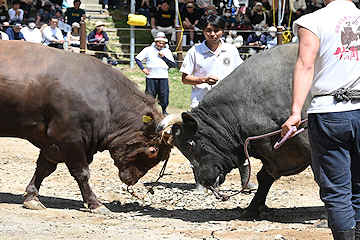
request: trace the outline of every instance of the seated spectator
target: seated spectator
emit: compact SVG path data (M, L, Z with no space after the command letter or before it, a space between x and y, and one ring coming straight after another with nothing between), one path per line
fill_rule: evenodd
M2 31L0 31L0 40L9 40L9 36L4 32Z
M30 14L31 6L33 1L31 0L20 0L20 10L21 8L24 12L24 19L26 22L30 18Z
M44 7L41 8L37 11L36 16L36 25L41 27L42 25L47 24L49 23L51 19L55 14L54 10L52 9L53 5L52 3L48 1L48 2L45 3Z
M256 52L262 50L266 47L266 35L262 33L262 28L258 26L254 29L255 31L254 33L250 34L248 38L247 39L246 44L250 46L255 46L258 48L256 49L250 49L249 52L251 53L255 51Z
M223 18L226 24L225 25L225 30L227 30L234 29L235 27L235 23L236 23L235 19L232 15L232 13L231 9L226 9L224 14L222 18Z
M80 52L80 24L76 22L75 21L72 25L71 30L72 31L68 32L66 39L68 43L69 48L69 52L70 51L78 53Z
M194 43L195 31L198 30L197 25L198 24L201 17L201 15L196 11L193 3L187 3L186 8L186 10L184 10L182 15L181 17L184 29L189 31L190 41L190 45L193 45Z
M31 17L28 21L28 26L21 29L20 31L23 35L25 40L29 42L40 43L42 42L42 35L41 31L37 28L36 27L36 22L35 18Z
M64 14L65 22L69 25L70 25L71 27L72 23L76 22L81 23L79 22L84 22L86 17L85 12L86 11L80 8L81 2L80 0L74 0L73 3L74 7L68 8Z
M151 0L140 0L136 1L136 7L138 12L143 15L147 17L147 26L150 26L150 10L153 6L153 1Z
M233 30L229 31L229 33L226 38L226 43L233 44L236 48L240 48L243 44L244 43L242 35L237 35L237 31Z
M106 58L110 64L115 65L119 64L118 63L117 61L112 59L107 53L107 48L106 44L108 43L109 39L106 32L102 29L104 29L104 24L102 21L98 21L95 25L95 30L91 31L88 36L88 42L89 44L87 49L97 51L96 56L100 59Z
M20 31L22 27L21 23L19 22L13 22L12 25L12 27L7 28L6 33L9 37L9 40L20 40L24 41L25 40L23 35Z
M9 15L7 10L5 6L4 7L5 0L0 0L0 24L2 24L6 26L10 25L9 24Z
M256 27L254 26L259 26L263 28L263 30L266 30L268 27L267 20L268 22L267 15L263 10L263 6L261 2L257 2L253 7L250 13L250 14L249 18L254 29Z
M293 2L293 4L291 6L291 10L293 14L292 17L292 22L296 20L302 16L302 14L303 16L307 7L305 0L292 0Z
M20 10L20 0L14 0L13 3L13 8L9 9L8 13L9 15L9 23L12 24L14 22L19 22L23 21L24 12L21 8Z
M56 48L63 49L63 44L65 41L63 35L61 31L57 26L58 26L58 19L54 17L50 20L49 25L50 26L45 27L43 31L43 43L44 45Z
M64 36L66 36L68 32L72 31L71 30L71 26L65 23L64 21L63 14L61 10L56 10L55 12L55 16L58 20L58 27L62 32Z
M204 13L203 17L205 18L209 15L218 15L218 10L217 12L216 8L214 4L209 4L207 7L206 11Z
M269 33L266 37L266 45L265 49L269 49L276 46L277 44L277 35L276 37L277 28L273 26L271 26L270 28L269 26L268 33Z
M198 12L202 15L204 14L207 9L207 8L209 5L213 5L213 0L198 0L195 2L195 6L197 7Z
M156 37L158 32L163 32L166 34L172 34L171 36L171 40L172 42L176 42L176 32L174 27L175 25L175 13L169 9L170 6L168 2L164 1L163 1L159 10L156 11L151 19L151 24L152 30L151 28L151 33L154 39Z
M323 7L324 7L323 0L311 0L310 3L309 8L309 12L313 12ZM355 1L353 1L358 8L360 8L357 6L359 5L355 3Z

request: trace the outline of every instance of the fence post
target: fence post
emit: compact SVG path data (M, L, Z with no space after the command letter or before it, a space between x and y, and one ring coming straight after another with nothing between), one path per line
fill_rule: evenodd
M80 24L80 53L81 53L85 54L86 52L86 23L83 21L81 21Z
M277 45L281 45L283 40L282 30L282 26L280 25L278 25L277 28Z
M177 50L177 65L178 69L180 69L182 64L183 58L183 53L182 55L183 48L182 43L181 32L182 31L180 26L178 25L177 24L175 28L176 30L176 42L178 47Z

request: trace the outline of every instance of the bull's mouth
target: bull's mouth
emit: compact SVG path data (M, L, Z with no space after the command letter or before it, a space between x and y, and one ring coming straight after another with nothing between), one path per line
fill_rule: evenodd
M119 171L119 177L122 182L129 186L132 186L136 184L141 177L142 176L139 176L135 173L134 172L129 170L130 169L124 169L126 170Z

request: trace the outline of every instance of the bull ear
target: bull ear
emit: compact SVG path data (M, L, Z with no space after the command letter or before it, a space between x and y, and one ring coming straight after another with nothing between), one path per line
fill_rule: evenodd
M145 135L148 136L154 134L156 126L155 121L154 114L151 110L150 112L143 116L143 122L145 126Z
M198 124L196 119L188 113L186 112L184 112L182 113L183 125L185 125L185 129L194 132L192 131L197 131L198 127Z

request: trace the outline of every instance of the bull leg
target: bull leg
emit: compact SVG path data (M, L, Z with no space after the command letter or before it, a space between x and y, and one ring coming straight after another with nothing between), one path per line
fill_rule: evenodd
M265 203L267 195L274 181L274 178L269 175L266 170L264 166L263 166L259 172L257 174L258 185L258 189L255 195L250 204L244 211L241 215L242 218L252 218L256 217L263 211L267 209L268 209Z
M81 192L84 202L85 207L89 208L93 213L108 213L110 212L98 199L94 193L91 189L91 188L88 181L90 176L88 165L84 166L66 164L71 174L77 182L81 191Z
M39 158L38 156L36 170L32 179L26 189L24 195L25 199L23 204L25 208L36 210L45 209L45 207L39 200L37 196L38 196L40 187L43 180L45 178L55 171L57 166L57 163L53 163L48 161L45 157L42 151L40 151Z

